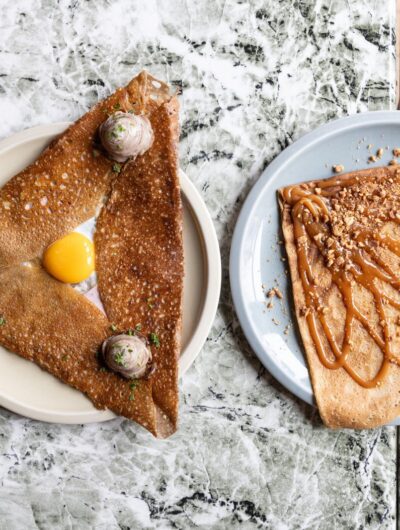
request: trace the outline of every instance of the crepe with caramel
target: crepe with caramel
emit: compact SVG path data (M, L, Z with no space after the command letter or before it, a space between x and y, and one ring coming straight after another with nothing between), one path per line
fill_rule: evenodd
M297 320L306 354L316 401L323 420L329 427L371 428L387 423L400 414L400 186L400 170L393 167L384 167L345 174L324 180L308 182L279 189L279 200L282 216L282 225L290 269Z

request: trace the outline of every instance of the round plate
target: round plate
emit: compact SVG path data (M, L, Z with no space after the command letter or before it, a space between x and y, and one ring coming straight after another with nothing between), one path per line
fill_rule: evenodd
M295 318L291 308L292 296L286 270L285 254L279 242L281 238L280 220L276 192L281 187L300 182L332 176L332 165L343 164L346 172L373 166L367 164L368 157L380 147L384 147L384 154L378 165L385 165L393 158L392 149L400 146L400 112L380 111L355 115L331 122L306 135L282 152L267 168L253 187L243 206L235 228L230 255L230 279L234 305L243 330L251 346L263 364L278 381L298 397L311 404L315 404L310 379L301 344L292 324ZM279 303L275 297L273 309L266 308L265 290L278 284L284 294L284 300ZM395 423L400 424L400 419Z
M214 319L218 303L221 283L221 266L218 242L212 220L202 199L194 186L182 171L180 175L182 193L184 222L183 231L185 266L182 345L182 351L179 363L180 375L184 374L199 353L207 337ZM0 347L0 405L25 416L44 421L63 423L85 423L103 421L116 417L111 411L98 411L84 395L64 384L32 363ZM35 159L49 142L66 129L70 123L56 123L32 128L19 133L0 142L0 185L4 184L8 179L20 171Z

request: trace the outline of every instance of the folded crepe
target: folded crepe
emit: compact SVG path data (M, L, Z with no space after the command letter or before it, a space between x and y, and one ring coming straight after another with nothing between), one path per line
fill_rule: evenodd
M395 167L384 167L345 174L324 180L302 183L279 190L282 225L291 276L297 321L305 350L316 400L323 421L328 427L372 428L389 422L400 415L400 170Z
M151 380L153 399L175 427L177 419L178 405L176 388L178 375L178 357L180 349L183 277L182 214L176 147L178 140L178 103L175 97L151 114L150 119L155 138L152 148L134 163L129 165L113 183L111 196L97 219L95 238L95 246L97 250L97 262L98 286L103 304L109 319L123 329L139 327L141 332L148 336L156 337L156 346L152 352L156 371Z
M34 362L66 383L86 394L98 409L107 408L141 424L156 436L166 437L176 430L178 398L177 381L181 323L183 263L182 222L177 156L178 128L178 104L175 96L171 96L167 85L142 72L126 86L101 102L70 127L45 150L36 161L10 180L0 191L0 312L3 324L0 328L0 344ZM106 316L86 298L71 287L52 278L42 267L39 259L50 244L96 214L103 205L95 237L96 267L99 277L98 290L106 312ZM155 140L152 147L143 155L114 171L115 165L96 144L98 127L115 109L147 115L152 123ZM148 379L141 379L134 389L131 382L103 368L98 359L99 346L111 333L111 327L122 333L133 325L142 324L141 333L157 338L151 345L155 370Z

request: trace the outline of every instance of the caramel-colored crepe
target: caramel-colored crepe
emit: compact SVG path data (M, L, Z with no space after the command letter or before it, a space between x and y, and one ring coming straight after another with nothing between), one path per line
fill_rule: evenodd
M400 213L400 170L392 167L382 167L333 177L326 180L308 182L279 190L279 200L282 216L282 225L291 276L296 315L310 371L313 388L320 414L325 424L330 427L371 428L387 423L400 415ZM334 366L327 368L321 360L310 326L311 314L315 317L317 335L320 339L325 362ZM306 296L307 283L315 293L314 302L307 303ZM307 271L302 260L305 254L311 268ZM306 237L301 231L301 226L306 226ZM327 328L333 337L328 341ZM335 355L333 343L338 347Z
M182 270L181 210L177 166L177 107L175 98L171 98L167 85L143 72L125 87L94 107L48 147L36 162L14 177L0 191L0 313L6 323L0 327L0 344L31 360L63 381L85 393L98 408L107 408L141 424L156 436L165 437L175 431L177 418L177 364L181 316ZM110 254L107 240L97 236L96 259L101 267L99 293L105 304L108 319L80 293L50 277L40 264L40 258L48 245L94 215L108 199L114 181L114 189L107 213L101 216L101 225L106 235L113 235L114 255ZM151 378L141 380L135 390L130 387L131 383L120 376L103 370L96 354L102 342L110 333L110 321L122 332L135 323L142 322L144 333L157 333L160 343L159 349L154 338L151 347L156 369ZM126 170L115 167L96 143L98 126L115 110L125 110L148 115L156 130L154 146L148 153L129 163ZM128 303L122 309L119 291L108 293L109 278L122 283L124 290L130 281L131 271L140 268L142 284L152 286L156 297L156 285L160 285L159 294L164 293L166 265L171 265L176 260L176 282L164 305L157 301L154 307ZM143 244L143 251L127 252L124 237L128 234L118 231L118 216L129 225L134 221L135 244L139 241L138 234L146 234L153 247ZM135 189L126 188L130 182L142 180L141 200L132 199ZM120 201L120 212L115 204L119 189L130 199ZM130 286L129 297L135 295L133 288L140 289L138 284ZM153 263L161 263L165 262L159 273ZM108 270L100 265L109 261ZM144 314L144 306L149 310L149 317ZM136 207L134 212L125 211L132 206Z
M108 316L120 329L133 328L139 324L145 336L155 332L160 344L152 350L157 369L151 380L153 397L156 403L170 420L172 429L176 428L178 409L177 393L178 363L180 348L183 277L182 211L178 170L177 150L178 134L178 102L174 97L150 116L155 138L152 148L136 161L127 165L118 179L114 182L111 196L107 204L102 210L96 224L95 245L97 252L96 266L100 296Z

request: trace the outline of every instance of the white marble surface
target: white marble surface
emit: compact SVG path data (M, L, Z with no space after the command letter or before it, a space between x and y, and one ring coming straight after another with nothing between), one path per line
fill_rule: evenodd
M181 430L169 440L158 441L129 421L118 419L100 425L66 426L43 424L0 410L0 530L38 529L237 528L305 529L366 528L395 528L396 500L396 452L394 427L364 433L325 430L313 408L302 404L271 379L250 351L232 310L227 269L230 238L238 210L252 183L273 157L304 132L336 116L368 109L394 108L394 0L254 0L247 2L228 0L145 0L17 0L0 2L0 138L35 124L75 119L100 98L144 68L182 88L181 165L200 190L212 214L221 244L224 271L221 304L213 329L200 357L181 382Z

